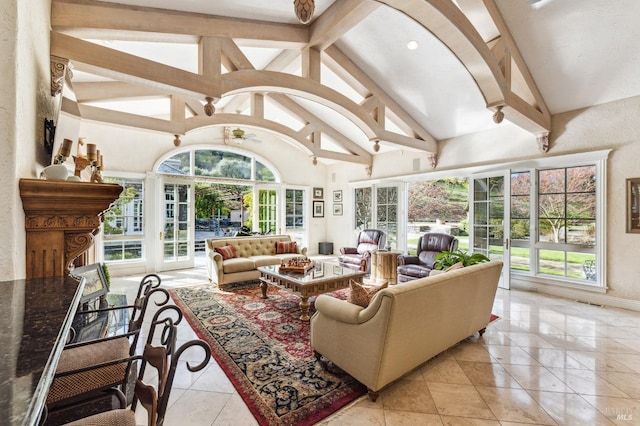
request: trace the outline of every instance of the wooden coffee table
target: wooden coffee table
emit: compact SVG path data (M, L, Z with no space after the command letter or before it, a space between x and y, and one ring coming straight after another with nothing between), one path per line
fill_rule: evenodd
M261 288L263 300L267 298L267 289L269 284L276 285L280 287L289 289L298 294L301 298L300 307L301 313L300 320L309 321L309 298L315 296L348 287L351 279L361 284L366 272L358 271L342 267L336 263L322 262L318 262L312 269L305 273L279 271L279 265L263 266L257 268L260 273Z

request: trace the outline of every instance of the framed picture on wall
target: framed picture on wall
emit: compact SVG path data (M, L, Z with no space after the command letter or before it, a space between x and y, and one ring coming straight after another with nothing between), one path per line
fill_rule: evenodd
M335 190L337 191L333 191L333 202L336 203L342 203L342 190Z
M333 215L336 216L342 216L343 214L343 206L340 202L339 204L334 204L333 207Z
M313 201L313 217L324 217L324 202L322 201Z
M323 188L317 187L315 188L313 188L313 198L316 199L323 199Z
M640 233L640 178L631 178L626 180L627 184L627 211L626 215L627 217L626 232L629 233Z

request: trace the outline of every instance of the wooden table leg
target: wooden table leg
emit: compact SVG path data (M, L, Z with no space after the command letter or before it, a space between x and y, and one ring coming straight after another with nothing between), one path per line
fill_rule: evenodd
M301 297L300 307L301 313L300 320L307 321L309 321L310 317L309 316L309 307L310 309L309 297Z

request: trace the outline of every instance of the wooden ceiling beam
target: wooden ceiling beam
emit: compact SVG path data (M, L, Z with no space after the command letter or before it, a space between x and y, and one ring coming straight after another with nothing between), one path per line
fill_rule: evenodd
M177 134L185 134L185 120L179 121L172 121L122 112L98 107L91 106L84 104L78 104L80 114L83 119L104 122L108 122L113 124L127 126L161 132L167 133L172 135Z
M368 152L339 132L335 128L304 108L288 96L283 94L272 93L268 96L275 102L292 113L296 115L303 121L311 124L314 131L320 131L326 134L344 147L348 151L356 155L371 158L371 156Z
M214 82L209 78L160 63L139 57L55 32L51 32L51 54L66 58L72 61L75 67L99 75L117 80L141 85L198 98L204 95L206 96L219 97L220 86L218 81Z
M502 106L505 117L510 120L505 110L511 111L517 125L534 134L549 132L551 127L550 115L541 96L536 96L538 107L528 104L512 92L498 60L474 26L459 8L450 0L426 0L418 1L396 0L377 0L409 16L428 30L448 47L466 68L475 81L484 98L487 107L493 111ZM538 90L526 67L512 38L495 4L495 0L483 0L484 4L491 16L504 42L522 73L534 95L539 94Z
M314 20L310 27L310 38L308 46L321 51L331 45L347 32L362 21L379 7L381 6L379 3L367 0L337 0L321 15Z
M73 91L78 102L87 102L102 101L116 99L132 99L138 97L161 96L169 96L168 92L159 89L132 84L120 81L104 81L100 82L78 82L74 83Z
M415 135L421 138L430 145L435 146L436 139L424 128L403 108L390 96L381 88L349 58L338 47L334 45L325 50L325 59L324 63L332 69L332 71L346 81L355 80L370 93L376 96L380 102L388 109L392 110L394 114L410 127Z
M170 10L85 0L53 0L51 7L51 25L54 30L60 31L85 29L92 39L102 37L100 29L108 31L108 37L112 37L114 31L123 31L129 34L144 33L158 34L236 38L274 42L289 47L300 47L309 43L309 30L305 25L274 23L262 21L232 18Z

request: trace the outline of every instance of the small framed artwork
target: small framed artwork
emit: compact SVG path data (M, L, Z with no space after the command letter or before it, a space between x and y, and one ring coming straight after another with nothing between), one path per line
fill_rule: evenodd
M83 292L80 302L81 304L90 301L108 293L109 290L104 272L100 263L96 263L89 265L76 268L71 272L73 276L86 279Z
M315 188L313 188L313 198L316 199L323 199L323 188L317 187Z
M333 202L336 203L342 203L342 190L335 190L337 191L333 191Z
M343 214L343 204L339 203L340 204L334 204L333 207L333 215L336 216L342 216Z
M313 217L324 217L324 201L313 201Z
M631 178L626 180L627 185L626 192L627 199L626 224L626 233L640 233L640 178Z
M324 276L324 263L320 262L315 265L313 269L313 273L312 274L313 278L320 278Z
M343 275L344 272L342 267L339 265L333 265L333 275L340 276L338 275Z

